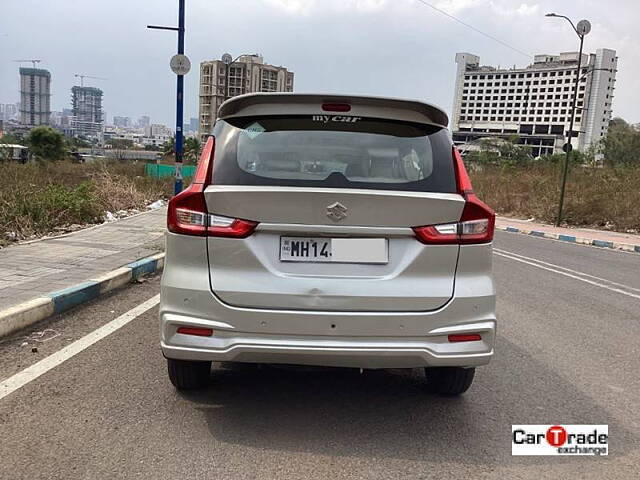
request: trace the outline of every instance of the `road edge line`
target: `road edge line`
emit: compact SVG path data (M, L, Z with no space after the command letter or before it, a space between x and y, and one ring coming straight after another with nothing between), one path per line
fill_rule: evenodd
M34 324L51 316L65 311L71 308L97 298L115 289L123 287L141 276L161 271L164 266L165 253L161 252L135 261L113 270L61 290L55 291L0 311L0 339Z
M0 381L0 400L26 385L81 352L125 326L155 306L159 303L160 294L157 294L95 330L30 366L8 378Z
M540 238L544 238L567 242L593 246L601 248L606 248L634 253L640 253L640 245L607 241L582 237L577 237L573 235L561 234L544 232L539 230L531 230L510 226L495 226L497 230L513 233L517 233Z

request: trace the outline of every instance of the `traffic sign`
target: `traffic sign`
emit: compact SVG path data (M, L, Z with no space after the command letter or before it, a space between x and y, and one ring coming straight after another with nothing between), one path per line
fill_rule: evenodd
M191 65L189 58L183 54L176 54L171 58L170 63L171 70L177 75L186 75L190 71Z

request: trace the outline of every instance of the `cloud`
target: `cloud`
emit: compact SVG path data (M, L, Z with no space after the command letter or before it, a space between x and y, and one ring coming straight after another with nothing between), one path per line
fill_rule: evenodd
M343 11L366 12L381 10L389 5L389 0L263 0L268 5L282 10L291 14L301 14L306 15L320 11ZM394 0L397 2L402 0Z

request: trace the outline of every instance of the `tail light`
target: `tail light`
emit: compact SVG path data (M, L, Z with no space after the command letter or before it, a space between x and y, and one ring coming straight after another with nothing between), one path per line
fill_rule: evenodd
M199 336L209 337L213 335L213 329L209 328L193 327L177 327L177 333L181 334Z
M468 334L454 334L448 335L448 341L452 343L462 342L479 341L482 339L481 335L476 333L472 333Z
M493 239L495 224L495 212L483 202L474 194L471 182L459 152L454 146L452 151L456 180L457 192L465 198L465 205L460 220L454 223L413 227L414 233L419 241L426 244L475 244L490 243Z
M259 223L251 221L215 215L208 212L204 193L207 185L211 182L215 144L215 137L210 137L205 145L195 172L191 185L169 201L167 219L167 227L170 232L184 235L241 238L245 238L253 232Z

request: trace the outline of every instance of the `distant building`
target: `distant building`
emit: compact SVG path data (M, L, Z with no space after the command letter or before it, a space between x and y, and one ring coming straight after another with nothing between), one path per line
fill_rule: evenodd
M19 104L14 104L10 103L8 104L0 104L0 120L7 121L12 120L16 120L19 116Z
M33 68L20 68L20 124L27 126L49 125L50 121L50 95L51 76L49 71L43 69Z
M144 115L140 117L137 122L137 127L140 128L144 128L150 125L150 117L145 115Z
M198 118L196 118L192 117L191 119L190 117L189 131L194 132L198 132L199 128L199 123Z
M113 125L117 127L126 128L132 127L131 126L131 117L115 116L113 118Z
M578 52L568 52L557 55L535 55L533 64L523 68L503 69L480 65L480 58L472 53L456 53L457 70L451 130L455 144L465 144L481 138L491 137L506 138L517 136L519 144L530 145L534 156L561 152L562 147L569 137L569 128L573 90L575 86ZM581 150L598 141L605 135L612 115L612 103L615 86L617 66L616 51L608 49L598 49L595 54L583 54L574 126L570 141L574 147Z
M103 93L101 89L93 87L75 86L72 89L72 116L71 125L75 136L92 137L96 137L100 135L102 131L103 121L102 101Z
M172 129L164 125L158 124L152 124L144 128L144 135L141 140L143 145L146 146L150 145L157 146L161 146L173 137L174 134Z
M294 74L283 67L265 64L261 55L244 55L228 67L220 60L207 61L200 63L199 126L199 134L203 138L209 135L217 117L217 113L220 106L226 99L242 94L254 92L293 92Z

